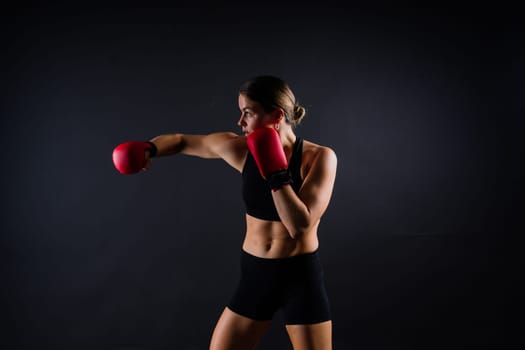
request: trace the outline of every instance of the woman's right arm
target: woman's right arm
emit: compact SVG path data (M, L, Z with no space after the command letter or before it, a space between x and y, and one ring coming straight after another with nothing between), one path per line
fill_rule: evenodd
M154 143L157 149L156 157L173 155L178 153L205 158L222 158L229 164L240 171L244 162L247 152L245 137L229 132L220 132L206 135L174 134L166 134L157 136L149 141Z

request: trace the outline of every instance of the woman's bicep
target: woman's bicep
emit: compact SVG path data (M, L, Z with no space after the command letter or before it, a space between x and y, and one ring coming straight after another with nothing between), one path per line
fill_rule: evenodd
M303 202L306 206L311 216L312 222L317 222L323 214L328 206L331 198L335 181L337 165L337 158L335 152L328 148L324 148L316 157L306 177L300 190L299 195Z
M201 157L202 158L221 158L221 151L224 152L225 144L234 137L237 136L233 133L223 132L225 133L214 133L206 135L200 135L182 134L182 142L181 153L188 155Z
M234 168L240 171L244 159L246 154L246 148L244 138L232 132L221 132L204 135L183 135L183 145L181 153L188 155L197 156L203 158L221 158Z

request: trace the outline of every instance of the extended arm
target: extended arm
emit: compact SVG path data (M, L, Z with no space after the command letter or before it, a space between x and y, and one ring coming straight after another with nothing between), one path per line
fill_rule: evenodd
M236 169L240 170L246 153L246 147L245 138L230 132L222 132L205 135L175 134L167 134L156 136L148 142L140 141L136 141L126 142L116 147L113 154L113 160L115 165L120 172L124 174L132 174L148 168L151 163L151 158L150 143L153 143L156 149L155 157L174 155L178 153L206 158L221 158Z
M157 156L167 156L179 153L204 158L222 158L233 167L237 169L241 169L241 164L246 154L245 138L234 133L230 132L221 132L205 135L175 134L166 134L157 136L150 140L157 146Z

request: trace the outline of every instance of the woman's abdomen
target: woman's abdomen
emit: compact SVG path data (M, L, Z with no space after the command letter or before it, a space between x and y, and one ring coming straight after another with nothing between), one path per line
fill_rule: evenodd
M247 226L246 235L243 244L243 250L255 256L265 258L282 258L315 251L318 247L317 228L298 238L293 239L289 234L285 227L281 222L275 221L268 221L255 218L246 214L246 220Z

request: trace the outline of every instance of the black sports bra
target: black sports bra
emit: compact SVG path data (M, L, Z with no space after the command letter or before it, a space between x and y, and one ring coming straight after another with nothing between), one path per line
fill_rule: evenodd
M260 219L271 221L281 221L276 209L272 196L272 192L267 182L261 175L253 157L249 151L242 171L243 184L242 185L242 193L246 208L246 213ZM293 181L291 185L295 192L298 193L303 181L300 174L302 158L303 140L297 136L293 149L288 168Z

